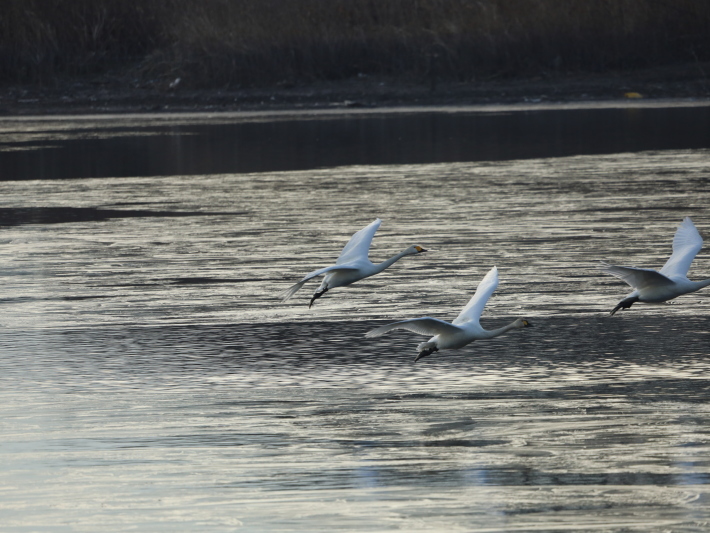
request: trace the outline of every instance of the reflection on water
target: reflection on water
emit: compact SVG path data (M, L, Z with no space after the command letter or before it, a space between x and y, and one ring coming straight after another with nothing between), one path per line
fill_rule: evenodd
M608 312L628 291L624 284L597 271L598 260L658 268L666 261L677 224L689 214L703 233L710 196L707 150L656 152L498 162L387 166L359 166L299 172L173 177L10 182L0 185L4 217L16 216L0 233L0 257L4 261L2 302L6 310L0 321L6 327L68 327L81 325L192 324L304 320L407 318L425 314L452 319L465 303L482 277L494 264L499 267L501 283L483 316L542 316ZM384 221L373 242L371 257L378 262L415 243L432 252L402 259L386 272L349 287L333 290L309 310L305 304L317 282L308 284L284 306L275 296L306 273L332 263L352 232L380 216ZM669 303L675 313L694 315L707 309L708 301L700 292ZM636 306L631 314L666 315L666 306ZM691 279L703 278L703 251L690 271ZM54 225L58 213L77 215L73 221ZM34 213L37 224L22 216L17 213Z
M442 162L487 161L676 149L710 148L710 106L668 108L553 109L520 111L476 112L356 113L347 117L318 115L274 119L216 118L210 122L180 120L179 115L167 119L144 122L118 117L108 120L78 120L68 124L58 121L10 121L0 127L0 180L191 175L301 170L350 165L424 164Z
M707 519L710 442L708 396L710 363L704 338L687 339L679 347L663 335L657 343L640 317L618 320L590 316L584 328L573 318L539 319L538 328L489 342L474 343L462 353L438 354L413 366L414 344L408 333L375 343L363 340L361 333L381 322L293 323L288 324L44 330L3 337L4 380L22 384L23 394L3 387L4 452L3 503L11 524L52 524L60 520L85 529L209 529L350 531L483 529L487 531L554 530L558 527L698 531ZM704 330L706 318L669 317L662 322L667 329ZM555 351L544 350L546 337L555 338ZM606 335L610 342L598 344L597 337Z
M237 212L227 213L194 212L184 211L160 211L128 209L118 209L87 207L26 207L22 208L0 207L0 227L27 224L45 224L83 222L100 222L116 218L138 217L142 218L163 217L174 218L188 216L225 215L235 215L246 214Z
M616 279L598 274L597 260L659 268L670 253L672 237L683 216L692 215L702 235L710 232L710 150L666 150L503 161L352 166L304 171L0 183L0 262L2 269L0 333L0 523L10 531L571 531L703 531L710 522L710 373L708 293L701 291L661 306L638 305L611 318L607 313L629 290ZM378 339L364 339L366 330L391 320L425 315L453 319L493 263L499 267L501 282L481 321L494 328L522 315L537 326L412 363L421 337L402 330ZM275 295L307 272L331 263L352 233L378 216L385 220L373 243L372 256L380 260L416 242L432 252L404 259L379 276L330 292L308 310L315 281L285 305ZM691 279L708 277L710 269L704 249L691 270Z

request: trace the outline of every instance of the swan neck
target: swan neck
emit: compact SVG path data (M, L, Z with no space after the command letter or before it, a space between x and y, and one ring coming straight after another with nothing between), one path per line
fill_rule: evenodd
M693 282L697 288L696 290L702 288L707 287L705 286L710 286L710 279L706 279L697 282Z
M512 329L516 329L518 326L518 322L517 320L509 324L500 328L493 330L487 331L488 337L491 338L501 335Z
M406 251L403 251L386 260L381 263L374 265L379 273L384 270L390 266L403 257L407 255Z

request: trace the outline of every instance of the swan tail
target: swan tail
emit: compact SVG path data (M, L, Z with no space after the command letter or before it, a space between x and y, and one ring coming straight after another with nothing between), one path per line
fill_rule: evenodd
M278 296L281 300L285 302L289 300L308 280L303 280L298 282L279 294Z

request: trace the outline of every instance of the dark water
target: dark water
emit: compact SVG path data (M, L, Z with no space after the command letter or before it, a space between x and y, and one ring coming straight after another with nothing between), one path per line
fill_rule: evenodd
M208 122L156 121L147 124L119 118L100 121L83 121L70 130L62 123L29 123L9 123L0 129L3 148L0 152L1 180L191 175L301 170L349 165L380 165L487 161L644 151L642 150L710 148L710 107L673 108L627 108L525 111L491 113L457 112L402 113L393 115L359 114L347 117L333 116Z
M658 269L669 255L673 233L684 216L692 216L702 235L710 229L710 152L701 108L602 112L543 113L353 117L342 120L207 125L184 122L172 129L149 121L120 128L81 124L15 124L0 152L0 261L2 268L0 303L0 529L10 531L706 531L710 521L710 304L706 290L657 306L639 304L610 318L607 312L630 290L596 270L598 259ZM490 329L523 315L536 326L413 363L420 336L402 331L367 340L363 333L387 321L426 315L453 320L493 263L502 279L481 320ZM432 251L403 259L385 272L348 288L336 289L307 309L314 282L284 305L275 296L308 271L331 263L351 234L379 215L384 221L373 242L371 257L381 260L415 243ZM319 130L320 146L303 133L290 136L309 153L277 153L291 132L307 126ZM690 271L691 280L710 276L707 251L701 251ZM269 129L277 141L244 145L243 139ZM405 149L396 133L423 140ZM633 113L644 128L623 130Z

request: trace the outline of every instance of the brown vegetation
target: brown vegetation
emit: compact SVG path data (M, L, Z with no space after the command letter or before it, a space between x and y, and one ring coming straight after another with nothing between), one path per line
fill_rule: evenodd
M63 0L4 0L0 20L0 79L10 82L52 84L57 78L98 73L117 68L140 80L170 80L180 77L185 87L244 87L344 79L365 75L391 76L402 79L465 81L499 77L631 69L710 60L710 2L704 0Z

